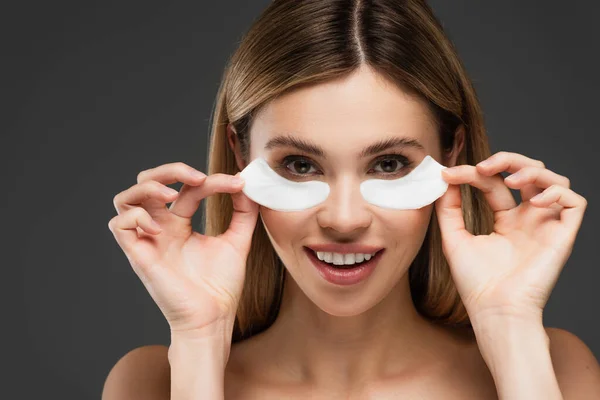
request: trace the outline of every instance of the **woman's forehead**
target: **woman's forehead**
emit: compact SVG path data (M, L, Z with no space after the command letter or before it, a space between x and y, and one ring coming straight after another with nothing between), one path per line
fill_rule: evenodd
M284 136L296 138L300 142L313 143L327 149L343 147L347 150L362 151L365 147L392 137L401 138L419 143L426 149L434 149L438 142L436 124L425 102L419 98L408 94L393 85L385 84L378 80L371 79L367 74L360 74L342 81L329 82L299 89L282 95L264 106L256 116L252 125L252 142L256 150L262 151L267 144L277 138Z

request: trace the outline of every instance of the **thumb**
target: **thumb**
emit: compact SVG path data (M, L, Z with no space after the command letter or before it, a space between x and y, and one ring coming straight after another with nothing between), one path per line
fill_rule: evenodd
M453 249L460 241L469 239L471 235L465 228L462 210L462 200L459 185L449 184L447 191L435 202L436 214L443 241L447 249Z
M233 204L233 215L229 226L222 236L232 243L235 247L241 250L245 253L249 251L253 234L258 217L259 205L250 199L242 191L231 193Z

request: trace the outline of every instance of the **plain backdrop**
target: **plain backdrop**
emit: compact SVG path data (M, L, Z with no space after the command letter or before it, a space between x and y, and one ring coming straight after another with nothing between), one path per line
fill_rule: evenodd
M2 36L0 146L2 169L2 265L4 274L4 361L10 372L4 375L3 398L98 399L109 368L130 349L147 344L169 344L169 330L166 321L128 262L106 224L116 214L112 197L136 183L136 176L142 170L178 160L205 171L209 118L225 63L248 27L270 1L222 1L168 2L45 1L13 2L0 10ZM458 49L481 99L493 151L514 151L544 161L548 168L570 178L574 190L588 199L588 208L575 246L545 310L544 324L572 331L600 356L600 326L597 319L599 268L597 259L598 191L598 58L600 2L528 1L435 0L430 2ZM197 212L194 225L199 229L201 214Z

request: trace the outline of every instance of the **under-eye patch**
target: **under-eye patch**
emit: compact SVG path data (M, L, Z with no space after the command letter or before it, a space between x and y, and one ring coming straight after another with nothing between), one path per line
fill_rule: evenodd
M294 182L284 178L272 169L264 158L257 158L247 165L239 175L245 180L243 190L244 194L256 203L277 211L298 211L307 209L316 206L325 200L329 196L330 189L327 183L320 181Z
M315 206L326 200L330 191L329 184L319 181L293 182L281 176L270 167L265 159L258 157L245 167L240 175L245 181L242 191L253 201L268 208L279 211L301 211ZM432 203L446 192L448 185L441 176L441 171L447 167L436 162L432 157L427 155L419 165L408 174L400 178L391 180L371 179L363 181L360 185L361 196L369 203L383 208L398 209L417 209Z
M430 204L443 195L446 191L448 187L448 183L442 178L441 171L447 167L440 164L431 156L427 155L418 166L408 174L400 178L391 180L371 179L363 181L360 186L360 191L364 199L369 203L383 208L398 209L418 209Z

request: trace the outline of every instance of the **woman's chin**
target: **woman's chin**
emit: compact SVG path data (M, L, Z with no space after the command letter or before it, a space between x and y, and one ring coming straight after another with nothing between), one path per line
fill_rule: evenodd
M332 316L341 317L348 317L357 316L364 313L375 306L380 300L379 298L385 296L380 296L372 290L365 288L355 291L334 290L330 286L316 285L314 283L306 282L308 286L304 292L310 300L322 311Z
M323 303L325 304L318 305L321 310L326 313L332 316L337 317L351 317L360 315L369 310L371 307L345 306L341 304L337 304Z
M378 263L382 254L377 255L374 265L381 264L370 272L366 278L356 280L354 283L342 284L331 283L317 265L318 259L306 252L300 259L301 263L295 263L295 270L286 269L289 278L296 287L293 291L300 290L315 305L324 312L332 316L341 317L349 317L361 315L377 305L388 295L397 284L389 284L394 280L399 276L386 276L385 256L382 260L382 264Z

